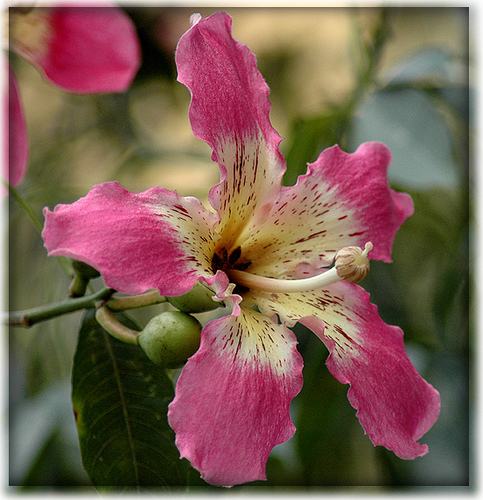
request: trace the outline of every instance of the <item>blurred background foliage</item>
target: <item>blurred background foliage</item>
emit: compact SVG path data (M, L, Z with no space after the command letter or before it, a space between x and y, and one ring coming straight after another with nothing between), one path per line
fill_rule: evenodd
M423 440L429 444L430 454L408 463L382 448L374 448L360 427L346 397L347 387L336 382L324 367L325 349L312 333L296 326L304 362L304 388L291 405L297 433L291 441L275 448L268 465L268 481L236 488L247 491L268 486L334 486L469 485L469 361L471 357L469 296L469 138L471 134L469 71L468 8L412 8L226 9L234 18L234 35L256 53L260 69L271 88L272 122L285 139L281 146L289 164L285 182L291 185L323 148L337 143L350 152L365 140L383 140L394 153L389 175L393 188L411 193L415 203L415 215L403 226L396 239L393 264L374 263L363 285L370 290L384 320L404 328L408 353L420 372L441 392L441 418ZM191 12L211 13L214 9L125 7L136 25L142 48L143 64L131 88L125 94L88 96L66 94L48 83L28 64L10 54L17 75L27 118L30 142L29 174L18 190L41 219L41 208L78 199L95 183L116 179L133 192L160 185L206 200L207 191L219 176L206 145L193 137L188 120L189 93L176 80L174 52L178 38L188 27ZM77 313L35 326L29 330L11 329L9 340L10 485L30 486L92 486L82 466L70 399L70 375L81 315ZM37 231L12 198L9 203L10 240L9 291L10 310L17 310L63 299L69 282L57 260L47 258ZM140 324L168 306L158 304L133 315ZM191 470L191 488L210 488ZM203 313L200 317L206 322L212 313Z

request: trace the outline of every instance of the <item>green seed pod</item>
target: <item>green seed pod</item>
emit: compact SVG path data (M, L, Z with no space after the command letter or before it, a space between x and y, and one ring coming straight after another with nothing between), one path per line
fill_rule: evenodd
M72 266L76 274L86 279L93 279L101 275L96 269L95 269L89 265L83 262L74 260L72 262Z
M167 311L151 319L138 336L138 343L149 359L155 363L168 368L175 368L181 366L190 356L196 352L200 344L200 340L201 324L193 317L185 313L177 311Z
M174 297L166 297L169 303L181 311L188 313L198 313L213 310L219 307L220 303L213 301L214 292L210 290L205 286L199 283L197 283L189 292L183 295Z

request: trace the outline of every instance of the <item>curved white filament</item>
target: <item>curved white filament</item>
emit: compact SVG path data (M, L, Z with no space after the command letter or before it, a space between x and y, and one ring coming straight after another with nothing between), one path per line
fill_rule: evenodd
M346 268L338 275L338 259L339 251L335 256L335 266L329 270L319 275L302 279L279 279L256 275L248 272L237 270L230 270L229 275L231 281L251 289L285 293L310 291L322 288L348 277ZM368 254L373 248L372 242L367 242L363 251L358 247L345 247L341 251L350 251L350 259L349 263L344 263L343 267L352 266L356 267L367 266L362 276L363 277L367 274L369 263Z
M231 270L229 274L230 280L248 288L276 292L300 292L314 290L321 288L341 280L337 273L335 267L319 275L303 279L299 279L289 280L272 278L256 275L243 271L235 270Z

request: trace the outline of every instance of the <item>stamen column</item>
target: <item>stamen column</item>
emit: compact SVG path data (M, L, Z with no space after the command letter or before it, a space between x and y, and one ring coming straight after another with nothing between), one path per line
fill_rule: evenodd
M372 242L367 242L363 251L358 247L346 247L338 251L335 256L335 263L333 268L319 275L303 279L285 280L260 276L243 271L237 270L231 270L229 274L230 280L251 289L265 290L271 292L279 292L284 293L310 291L326 287L343 279L350 281L358 281L367 275L369 268L369 261L368 254L373 248Z

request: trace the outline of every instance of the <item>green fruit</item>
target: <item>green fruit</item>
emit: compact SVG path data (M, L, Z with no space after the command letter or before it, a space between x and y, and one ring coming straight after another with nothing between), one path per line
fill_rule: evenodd
M179 310L188 313L198 313L213 310L219 307L220 303L213 301L214 292L209 289L205 286L199 283L197 283L189 292L183 295L174 297L167 297L168 302Z
M200 343L201 324L193 317L185 313L177 311L169 311L152 318L138 336L138 343L150 360L159 365L169 368L175 368L181 366L192 355L198 350Z

